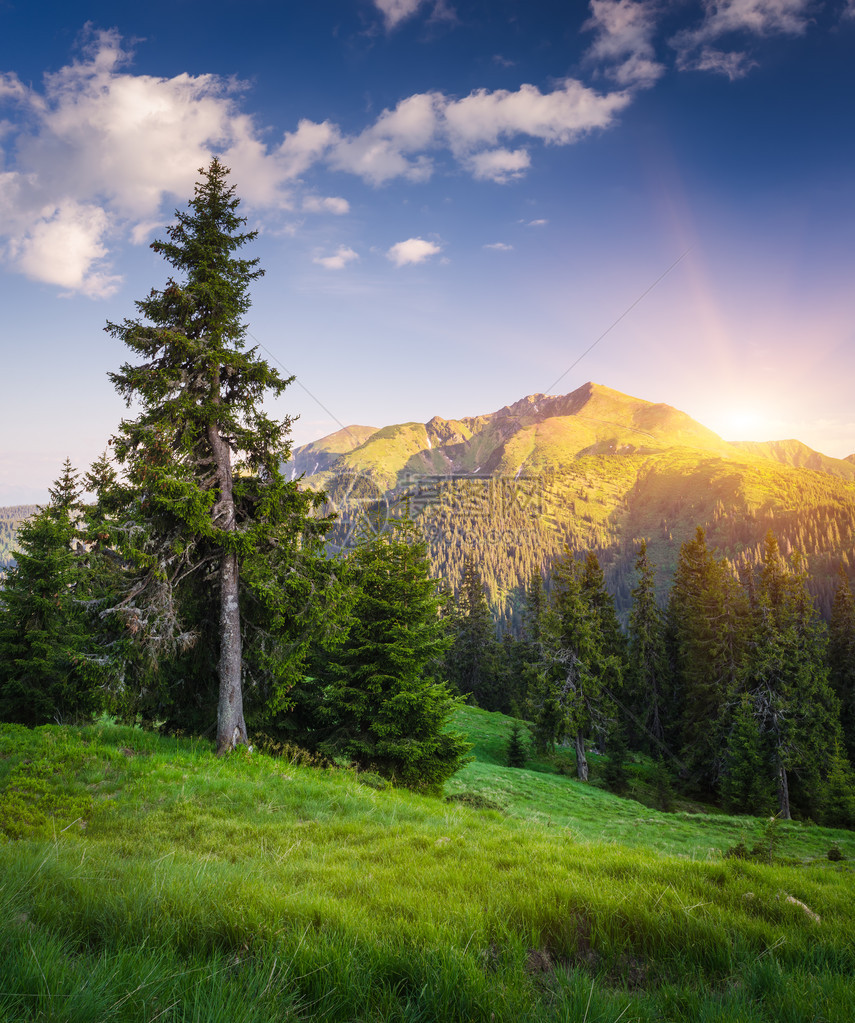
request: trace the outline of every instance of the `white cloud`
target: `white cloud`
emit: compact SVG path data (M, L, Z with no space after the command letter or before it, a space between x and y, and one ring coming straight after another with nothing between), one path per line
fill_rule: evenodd
M590 60L607 64L611 76L622 86L650 87L662 75L665 66L656 62L652 39L656 28L657 6L649 0L590 0L591 18L581 27L595 32L595 38L586 56Z
M119 283L106 267L110 243L129 234L139 242L155 224L161 222L164 199L189 195L199 167L208 163L212 150L219 150L232 170L242 196L249 201L287 207L291 201L282 187L287 176L259 143L251 119L237 110L235 98L239 86L210 75L179 75L171 79L132 74L123 69L129 60L116 32L91 33L83 58L45 77L42 92L23 85L14 75L3 75L2 98L18 102L22 114L7 139L7 170L0 188L0 240L3 256L12 267L31 277L94 296L105 295Z
M602 94L568 79L546 93L527 83L515 91L478 89L462 99L431 91L406 97L363 129L347 135L333 122L304 119L271 146L252 117L238 107L245 86L217 76L181 74L170 79L134 73L117 31L91 32L81 57L45 78L41 88L27 86L11 73L0 74L0 104L13 110L12 119L0 121L3 150L0 177L0 257L12 268L34 278L94 296L105 294L118 283L109 266L110 252L125 239L140 244L169 219L173 205L190 195L199 170L215 152L232 171L232 180L250 210L342 214L350 210L345 197L319 197L303 179L320 166L356 175L377 186L398 177L420 183L450 158L477 179L507 182L524 175L534 156L523 140L566 146L590 131L609 127L632 97L628 90ZM48 240L61 237L66 243L47 253ZM273 235L283 228L275 218L266 227Z
M358 255L352 248L345 246L340 246L333 255L325 257L314 257L313 262L330 270L340 270L346 267L348 263L359 259Z
M843 19L855 19L855 0L848 0L842 14Z
M504 251L512 251L514 246L503 242L496 242L494 243L487 243L482 246L485 250Z
M284 176L289 179L299 177L321 158L325 153L339 138L339 132L336 126L327 121L319 123L301 118L296 132L286 134L276 153L276 157Z
M708 71L725 75L732 81L745 76L753 67L757 66L757 62L741 51L723 51L710 47L704 46L694 57L691 66L693 70Z
M91 297L106 297L115 291L120 279L101 269L107 253L103 240L109 229L109 221L104 211L96 206L70 202L50 211L42 209L40 218L28 230L17 235L9 244L9 254L12 260L23 273L38 280L57 285L68 291L79 291Z
M746 73L750 65L746 56L741 53L734 54L734 61L729 65L725 59L725 51L712 49L709 45L724 37L738 34L745 35L766 36L776 34L800 35L804 33L809 22L809 15L814 6L813 0L703 0L704 18L699 26L681 30L672 38L671 43L677 51L677 66L682 70L714 70L737 78Z
M531 162L528 152L523 148L512 151L501 148L493 150L486 150L472 155L467 162L469 168L476 179L481 180L491 180L498 183L506 183L512 180L520 178L530 166Z
M453 151L460 153L482 145L492 146L502 139L519 135L527 135L547 143L565 145L573 142L591 130L611 126L617 113L630 102L629 94L622 92L601 95L572 79L566 79L552 92L544 94L535 86L523 83L517 91L480 89L461 99L446 101L443 111L445 130Z
M505 180L521 175L531 163L526 149L496 148L504 140L524 135L556 146L570 144L593 129L610 127L617 113L632 99L626 91L602 95L569 78L550 93L541 93L537 87L524 83L517 91L480 89L458 100L437 92L415 94L401 101L393 110L384 110L375 123L357 135L335 139L325 159L333 168L358 175L376 186L399 176L416 182L428 179L435 169L433 159L425 152L447 147L454 157L478 179Z
M375 6L383 15L388 29L392 29L401 22L415 15L420 8L425 5L426 0L374 0Z
M327 197L309 196L303 199L302 208L305 212L318 213L330 213L334 215L344 215L348 213L350 209L349 201L341 197Z
M526 226L543 226L547 225L549 221L543 218L535 219L527 222Z
M408 239L392 245L386 254L387 258L399 267L410 264L417 264L422 263L432 256L438 254L441 250L441 246L418 237Z
M392 110L384 110L375 123L356 136L338 140L330 156L330 163L334 168L359 175L373 184L381 184L394 177L403 177L416 181L426 180L432 172L432 163L423 153L412 160L411 155L434 145L439 125L439 115L445 98L440 93L424 93L411 96L403 100Z

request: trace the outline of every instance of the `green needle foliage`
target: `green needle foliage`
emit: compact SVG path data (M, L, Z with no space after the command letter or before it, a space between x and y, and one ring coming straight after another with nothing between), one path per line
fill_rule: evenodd
M262 275L257 259L239 258L235 253L255 238L236 211L240 201L226 182L228 171L215 157L205 170L186 211L178 211L165 240L151 245L177 272L163 287L137 303L138 318L108 324L107 331L125 344L140 361L123 365L111 378L122 397L141 408L137 417L123 422L113 446L126 475L123 487L116 490L116 541L122 553L139 571L120 609L127 626L156 662L186 655L166 685L189 711L209 715L212 701L217 704L217 743L220 753L248 740L243 708L244 634L249 623L267 634L255 663L260 672L277 665L272 635L289 631L293 617L303 609L284 583L295 564L283 564L287 552L311 547L326 525L308 516L320 498L286 481L280 466L288 459L290 420L272 420L263 407L266 398L279 395L290 383L247 345L244 316L250 306L249 286ZM211 693L209 678L219 675L218 694ZM185 657L191 647L201 649L201 656ZM277 590L272 584L272 574L284 584Z
M343 754L360 767L375 770L405 786L435 792L465 761L469 745L459 733L445 731L448 720L457 703L445 683L434 678L449 640L440 612L441 602L435 582L429 577L426 544L410 521L390 522L386 532L360 542L349 559L356 587L356 597L346 641L328 655L320 710L322 749L333 754Z
M526 744L523 736L523 728L519 721L514 721L512 725L507 745L507 766L514 768L524 768L526 764L527 756Z
M19 527L17 565L9 570L0 593L0 719L33 725L84 717L98 707L100 696L98 688L102 673L98 665L88 656L91 646L89 638L91 623L86 613L82 566L73 549L77 535L75 518L79 493L78 478L67 459L62 474L50 491L51 503Z

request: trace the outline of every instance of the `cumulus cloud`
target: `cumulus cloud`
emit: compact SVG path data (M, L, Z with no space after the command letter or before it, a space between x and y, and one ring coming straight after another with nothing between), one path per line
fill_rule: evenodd
M374 184L381 184L395 177L402 177L417 181L426 180L432 172L432 163L426 155L411 156L432 146L436 139L444 97L438 93L414 94L403 100L392 110L384 110L375 123L357 135L339 139L331 151L329 162L333 168L356 174Z
M725 58L729 51L712 48L712 44L725 37L752 35L763 36L778 34L799 35L804 33L809 22L809 15L814 5L812 0L703 0L704 16L699 26L681 30L672 38L671 44L677 51L677 66L682 70L712 70L727 74L730 78L739 77L746 73L751 64L745 53L733 53L733 60L729 63Z
M630 96L624 92L601 95L573 79L565 79L553 92L543 93L534 85L524 84L516 91L478 89L460 100L445 100L442 111L445 131L453 151L465 153L478 146L493 146L502 139L524 134L550 144L565 145L576 141L591 130L610 126L618 112L630 102Z
M491 180L498 183L506 183L514 179L520 178L530 166L531 162L528 152L523 148L512 151L502 148L492 150L487 150L471 155L467 162L475 178L479 180Z
M432 256L438 254L441 250L441 246L432 242L417 237L405 240L392 245L386 254L387 258L394 263L398 268L406 265L423 263Z
M401 101L393 110L385 110L374 123L358 134L333 140L325 161L334 168L354 174L377 186L398 177L424 182L435 171L435 162L427 153L444 147L477 178L506 181L523 173L531 163L526 149L509 150L498 143L522 135L549 144L568 145L594 129L605 129L614 123L615 115L630 102L629 92L601 94L569 78L548 94L527 83L515 91L479 89L462 98L449 97L439 92L416 94Z
M59 286L67 292L79 291L93 298L105 297L113 293L118 285L119 278L102 269L107 251L104 241L110 227L107 215L100 207L69 201L52 210L42 209L38 220L27 230L10 239L8 246L9 257L21 272L35 279Z
M343 269L351 262L359 259L358 255L352 248L341 245L333 255L322 257L318 256L313 259L313 262L330 270L339 270Z
M282 187L286 176L259 144L251 119L236 108L237 85L209 75L193 76L183 74L169 80L126 72L129 57L115 32L91 33L82 58L45 77L42 92L24 85L12 74L3 75L1 99L17 103L18 115L14 128L6 131L6 170L0 188L0 243L5 260L27 276L95 297L109 294L119 282L108 270L109 247L120 235L140 242L159 221L164 198L187 196L200 166L206 165L214 148L233 169L244 198L288 207L289 197Z
M514 246L503 242L496 242L494 243L487 243L482 246L484 249L498 251L512 251Z
M663 74L664 66L656 61L652 39L656 29L657 5L649 0L590 0L591 18L581 27L596 34L586 56L591 61L605 64L612 77L623 87L650 87Z
M232 171L232 181L250 209L287 213L346 214L350 208L346 198L317 196L305 178L320 167L356 175L377 187L395 178L422 182L452 161L478 180L506 183L524 175L533 160L530 142L567 146L592 131L610 127L631 98L630 90L600 93L568 78L546 93L528 83L515 90L479 90L458 98L435 91L410 95L357 132L346 133L335 122L304 119L273 143L240 106L245 88L240 82L211 75L180 74L170 79L135 73L116 31L91 32L79 59L45 77L41 88L27 85L12 73L0 74L0 103L10 116L0 122L0 256L9 266L36 279L93 296L107 295L119 283L108 262L115 246L126 239L140 245L168 220L173 205L190 194L199 170L215 152ZM275 221L268 228L274 233L282 227Z
M304 211L312 213L330 213L334 215L346 215L350 209L349 201L341 197L328 197L308 196L303 199L302 208Z

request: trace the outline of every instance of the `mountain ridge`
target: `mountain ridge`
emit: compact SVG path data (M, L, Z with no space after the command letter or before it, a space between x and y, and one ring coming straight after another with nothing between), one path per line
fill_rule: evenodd
M418 475L495 474L517 475L525 469L553 468L584 455L603 454L625 455L681 447L742 459L751 456L855 480L855 455L840 460L817 452L798 440L728 442L674 406L646 401L590 381L566 395L530 394L491 413L446 420L437 414L425 423L411 421L378 428L350 426L294 450L291 466L296 474L308 478L334 470L376 474L388 490Z
M840 564L855 578L855 459L832 459L797 441L730 443L674 406L633 397L590 381L566 395L530 394L489 414L393 424L374 431L333 458L336 442L322 438L312 452L326 440L327 466L303 477L303 485L328 492L328 510L338 512L337 544L355 535L354 521L372 501L377 507L407 504L427 539L434 572L457 589L466 553L477 556L493 608L500 617L519 621L522 589L536 571L548 575L552 563L564 550L597 552L621 612L629 608L637 547L643 538L657 569L657 589L665 597L682 545L700 525L736 574L758 565L766 531L773 528L785 554L801 550L811 576L811 590L825 614L829 612Z

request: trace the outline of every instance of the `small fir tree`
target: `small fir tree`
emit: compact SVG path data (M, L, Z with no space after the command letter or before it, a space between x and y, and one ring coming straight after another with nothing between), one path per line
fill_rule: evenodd
M523 735L522 725L518 721L514 721L511 727L511 731L508 740L506 760L508 766L514 768L524 768L527 760L527 750Z
M440 613L440 599L435 582L430 578L426 544L411 521L391 522L385 534L361 540L349 558L357 591L350 626L342 645L329 652L322 685L323 697L319 710L318 744L325 753L344 755L363 768L374 770L404 786L434 792L466 762L470 744L458 733L448 730L449 717L458 703L443 682L434 677L449 641Z
M749 694L743 694L736 710L726 742L722 775L719 789L723 807L730 813L746 813L758 816L766 816L774 809L775 797L769 762L770 752L758 725L758 716L752 698Z

